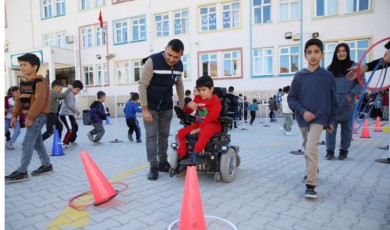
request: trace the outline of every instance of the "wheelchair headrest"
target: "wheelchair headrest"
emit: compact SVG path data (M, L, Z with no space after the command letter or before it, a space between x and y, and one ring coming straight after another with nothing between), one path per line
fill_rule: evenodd
M227 89L224 87L214 87L214 89L213 93L219 97L220 98L224 98L227 93Z

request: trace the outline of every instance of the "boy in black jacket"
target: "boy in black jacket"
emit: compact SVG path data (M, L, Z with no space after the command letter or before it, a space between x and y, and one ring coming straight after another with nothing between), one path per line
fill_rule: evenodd
M105 130L103 126L102 121L106 119L106 114L105 109L103 103L106 99L106 95L103 91L99 91L97 94L97 99L99 100L94 101L91 105L89 114L91 123L94 128L94 129L90 131L87 135L90 141L92 141L96 146L101 144L101 142L100 141L105 132ZM92 136L96 135L95 138Z

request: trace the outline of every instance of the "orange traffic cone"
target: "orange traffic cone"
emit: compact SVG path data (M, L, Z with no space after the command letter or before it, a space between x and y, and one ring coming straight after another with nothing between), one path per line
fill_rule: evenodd
M363 124L362 132L361 134L361 138L370 138L370 135L368 127L368 122L366 119Z
M102 173L86 151L82 151L80 155L81 155L82 161L89 181L92 193L94 197L95 202L94 203L95 206L99 205L113 198L118 194L106 178Z
M382 130L379 116L377 116L375 125L374 132L382 132Z
M195 166L188 166L187 169L186 179L185 184L181 210L179 226L179 230L205 230L206 228L200 192L197 174Z
M353 132L351 133L355 134L358 134L357 125L356 120L353 125Z
M351 140L352 141L354 141L355 140L353 134Z

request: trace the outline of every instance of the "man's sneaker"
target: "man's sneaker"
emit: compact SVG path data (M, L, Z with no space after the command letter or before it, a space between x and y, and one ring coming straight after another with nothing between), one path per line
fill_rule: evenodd
M93 136L90 132L87 134L88 139L92 142L94 141Z
M133 136L132 135L128 135L128 138L130 142L131 142L135 141L133 140Z
M348 151L346 150L340 150L339 156L338 159L341 160L345 160L346 159L348 155Z
M310 188L307 188L305 192L305 197L307 198L316 199L317 197L317 193L314 189Z
M71 146L69 147L77 147L79 145L75 142L71 142L69 145Z
M167 162L163 163L160 163L158 166L158 171L161 172L169 172L169 170L171 167L171 165Z
M154 166L150 168L150 171L148 175L148 179L151 180L157 180L158 178L158 174L159 176L158 172L158 168L155 166Z
M137 141L136 139L136 143L142 143L142 140L138 139Z
M41 166L30 174L33 176L38 176L44 174L51 173L53 172L53 168L51 164L48 166L41 165L43 166Z
M93 141L94 146L98 146L102 144L100 141Z
M68 144L63 144L63 148L65 149L69 149L70 147L70 145Z
M285 134L287 136L292 136L294 134L290 131L286 131Z
M12 141L7 141L6 145L6 149L9 150L14 150L15 148L13 146Z
M334 157L334 151L327 151L326 158L325 156L326 160L332 160Z
M283 134L285 132L287 131L283 128L285 127L281 127L280 130ZM271 122L272 122L272 121L271 120Z
M12 173L8 176L6 176L6 182L9 183L13 183L20 182L28 180L28 175L26 171L25 173L18 171L16 171Z

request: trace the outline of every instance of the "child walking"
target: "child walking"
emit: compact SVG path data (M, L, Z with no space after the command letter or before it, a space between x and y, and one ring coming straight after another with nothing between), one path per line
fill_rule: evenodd
M27 129L22 145L22 155L20 165L18 169L9 175L5 177L6 182L18 182L28 180L27 170L32 158L34 149L36 150L42 165L39 168L32 172L32 176L36 176L47 173L53 172L53 168L43 142L41 132L42 127L46 122L46 118L50 108L49 99L49 87L44 77L40 75L37 75L40 65L40 60L35 54L27 53L17 58L20 65L21 72L28 77L26 81L20 83L20 95L16 98L11 121L11 127L15 127L19 115L22 114L26 115L25 125Z
M87 135L88 139L93 142L95 146L99 145L102 143L100 141L104 134L105 134L105 130L103 124L103 120L107 119L106 118L106 112L103 103L104 103L106 98L106 94L102 91L97 92L97 100L93 102L90 106L90 110L89 115L91 124L94 128Z
M80 115L80 111L76 108L76 98L75 96L80 93L80 92L83 88L83 85L81 81L77 80L73 82L72 87L73 85L72 93L69 93L63 101L62 100L60 111L59 113L61 121L63 122L67 130L67 132L63 140L64 147L67 148L75 146L77 146L77 143L75 143L77 137L78 125L75 116L79 116Z
M317 192L315 191L318 166L318 143L320 139L321 133L324 128L331 134L334 130L335 119L338 106L337 102L335 81L331 73L320 67L320 62L324 55L323 48L323 43L318 39L311 39L305 43L304 52L305 58L308 62L308 67L303 69L296 73L293 79L290 92L287 98L290 109L294 112L304 140L303 145L305 150L306 168L307 173L305 197L310 198L317 198Z
M287 136L291 136L292 134L291 129L293 122L293 115L291 109L289 108L287 100L288 94L290 90L290 86L287 86L283 88L282 105L282 113L284 114L285 120L282 128L281 129L285 134Z
M15 149L13 145L16 141L20 134L20 131L24 124L24 117L22 113L18 118L15 123L14 132L11 139L11 135L9 131L11 127L11 121L15 102L20 95L19 87L15 86L13 86L8 89L7 95L5 98L5 104L6 108L5 113L5 132L7 137L6 148L8 150L13 150ZM9 133L9 136L7 136L7 133Z
M129 127L128 133L128 137L129 141L133 142L133 132L137 133L136 134L136 140L137 144L142 142L141 137L141 130L139 126L139 123L136 117L136 113L142 113L142 109L138 107L139 99L139 94L137 93L132 93L131 95L131 99L127 103L125 106L124 111L126 119L127 126Z
M249 104L248 109L250 112L251 117L250 124L252 126L254 121L256 117L256 111L258 111L257 99L253 99L253 103Z

